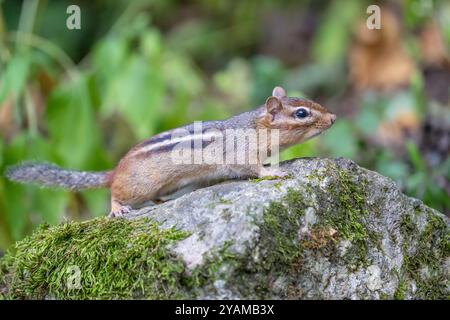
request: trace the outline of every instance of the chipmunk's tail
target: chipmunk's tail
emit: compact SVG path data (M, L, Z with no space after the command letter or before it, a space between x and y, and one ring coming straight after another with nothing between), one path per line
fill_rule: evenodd
M108 187L110 184L113 171L97 172L90 172L76 171L63 169L53 164L39 163L25 163L21 165L13 166L8 167L5 173L6 177L11 180L23 183L36 183L46 187L59 187L74 190L79 190L89 188L95 188Z

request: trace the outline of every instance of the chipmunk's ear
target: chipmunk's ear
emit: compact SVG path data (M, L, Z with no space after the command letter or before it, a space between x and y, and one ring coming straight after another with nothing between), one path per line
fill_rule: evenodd
M277 86L273 89L272 96L282 99L280 98L286 97L286 92L282 87L278 86Z
M272 115L273 116L280 111L281 111L282 107L282 103L281 103L280 99L274 96L271 96L267 98L265 105L266 105L267 113Z

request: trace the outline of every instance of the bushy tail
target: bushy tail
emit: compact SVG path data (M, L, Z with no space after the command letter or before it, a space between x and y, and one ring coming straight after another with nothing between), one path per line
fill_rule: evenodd
M13 166L8 167L5 173L6 177L11 180L23 183L36 183L46 187L59 187L73 190L77 190L89 188L109 187L112 171L98 172L89 172L66 170L52 164L38 163L25 163L21 165Z

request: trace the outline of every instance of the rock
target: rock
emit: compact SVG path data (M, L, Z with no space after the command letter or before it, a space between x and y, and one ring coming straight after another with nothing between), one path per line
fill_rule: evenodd
M401 193L393 181L376 173L359 167L352 160L340 159L299 159L282 164L282 169L291 173L293 177L282 180L231 181L200 189L163 204L134 211L125 219L101 218L79 223L68 223L53 227L43 227L28 238L16 244L16 254L8 253L0 263L0 294L7 298L151 298L237 299L246 298L319 299L445 299L449 297L449 278L450 250L449 219L416 199L410 198ZM67 272L67 267L78 267L79 274ZM82 289L75 289L69 284L78 281Z

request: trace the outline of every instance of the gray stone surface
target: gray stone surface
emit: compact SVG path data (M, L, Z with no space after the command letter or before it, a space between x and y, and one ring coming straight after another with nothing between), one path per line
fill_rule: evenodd
M200 298L320 298L325 299L444 298L449 296L449 245L448 218L417 200L403 195L393 181L377 173L358 167L354 162L344 159L299 159L282 164L282 169L291 173L293 177L286 180L232 181L197 190L155 207L147 207L132 213L130 219L148 217L161 223L163 228L174 227L191 232L190 236L174 245L171 249L185 262L188 272L207 267L213 261L220 262L220 266L211 277L209 284L197 289L194 296ZM280 250L289 255L298 255L298 259L279 264L275 261L265 266L270 257L283 257ZM279 223L281 227L271 232L271 224ZM284 216L293 218L293 222L285 224ZM223 258L224 251L233 258ZM289 195L297 200L289 203ZM279 217L276 209L281 206ZM287 243L288 249L280 248Z

